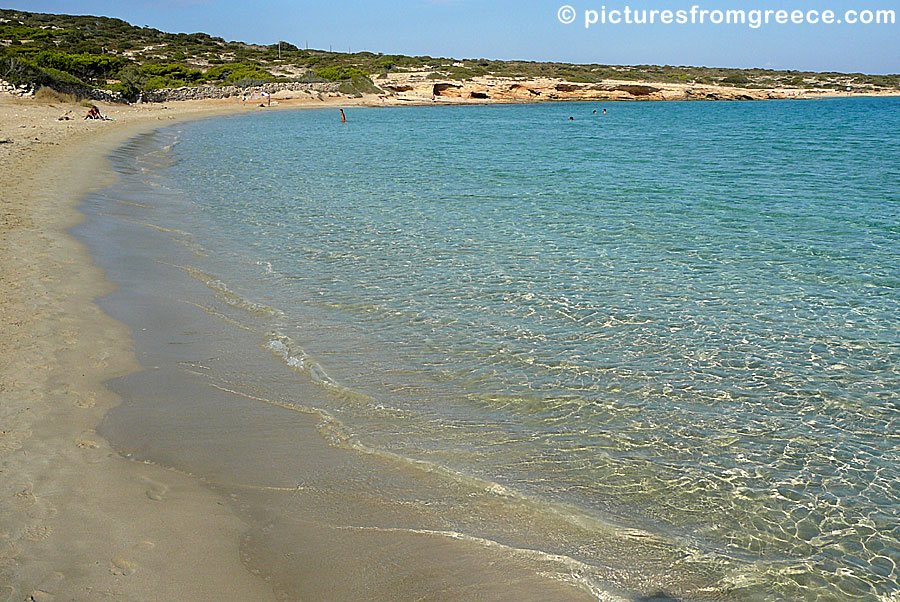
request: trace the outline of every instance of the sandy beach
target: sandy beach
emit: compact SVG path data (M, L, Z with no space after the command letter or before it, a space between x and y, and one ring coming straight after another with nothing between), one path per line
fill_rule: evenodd
M0 228L0 481L0 600L246 600L297 599L298 578L307 594L342 599L365 592L374 575L379 582L379 599L413 596L458 582L434 599L454 599L467 588L497 600L512 595L509 583L537 599L589 599L586 592L536 573L528 552L511 555L490 542L462 542L454 533L437 532L343 535L310 523L304 537L275 546L294 550L300 541L311 553L325 545L338 558L363 545L371 549L353 565L322 565L318 559L300 576L283 583L267 570L280 562L277 556L263 566L243 550L248 524L238 517L229 501L195 477L169 468L129 459L96 433L104 414L121 402L102 383L138 371L129 328L106 315L93 301L114 290L85 247L66 231L85 217L76 209L80 198L115 181L106 155L136 135L178 122L254 109L234 102L199 101L137 107L100 105L109 121L84 121L84 106L5 98L0 101L0 185L3 189ZM405 566L402 585L392 573L407 560L390 560L376 569L369 566L386 540L406 557L420 558L421 568ZM322 453L307 461L345 465L348 452L329 451L321 441ZM74 120L57 121L68 113Z
M195 118L236 110L233 104L185 104L173 109L102 106L102 111L116 121L83 121L84 107L3 99L0 110L3 203L0 225L0 317L0 474L0 600L272 599L271 589L241 567L237 541L243 526L217 497L188 477L157 467L131 462L116 454L93 430L106 410L118 403L100 382L135 369L127 329L104 315L91 301L111 289L84 249L64 231L82 218L74 207L81 195L111 182L105 154L131 136L175 120ZM69 111L74 121L55 121Z
M0 8L0 602L762 602L900 602L900 143L900 43L891 6L748 10L711 4L675 10L457 2L372 2L350 8L319 4L28 2Z
M241 566L238 544L243 525L219 498L190 477L163 468L127 461L93 431L105 412L118 402L100 383L136 369L127 329L106 316L91 300L112 290L83 247L65 232L84 217L74 208L82 195L111 183L106 154L132 136L175 122L254 109L234 102L203 101L137 107L101 105L101 111L115 121L85 121L84 106L0 98L0 185L3 189L0 228L0 430L0 600L272 599L271 589ZM74 118L66 122L56 119L67 114Z
M84 121L85 105L0 96L0 531L0 602L68 600L695 600L756 599L758 592L798 592L793 586L684 539L720 491L696 467L730 450L740 437L697 437L689 420L673 437L690 443L672 454L691 476L649 472L636 444L655 454L666 451L663 438L642 443L646 398L622 407L580 401L580 396L477 395L479 387L498 389L499 371L475 383L461 410L417 416L430 386L455 402L459 383L412 369L455 344L469 354L471 320L459 339L437 339L415 357L407 344L393 353L367 338L414 322L401 312L372 317L364 300L366 277L381 285L396 260L394 245L379 246L397 224L364 233L384 215L411 220L396 198L415 200L441 154L379 205L359 192L391 190L397 173L369 168L371 149L387 149L412 163L438 136L474 128L520 150L548 131L573 148L655 129L658 105L629 103L630 119L577 120L574 128L553 130L576 105L491 108L348 111L349 127L341 125L337 107L381 106L378 97L277 100L270 109L230 100L99 106L110 121ZM716 133L740 126L745 138L767 128L773 114L818 124L822 114L851 128L863 112L890 109L890 100L839 100L834 103L666 103L674 124L705 120ZM244 242L258 243L257 232L277 233L322 264L318 275L305 264L288 275L321 278L307 289L258 286L263 265L272 271L281 249L233 260L229 240L198 219L238 192L255 201L217 219L246 230ZM558 458L599 463L570 489L587 492L580 507L564 497L531 495L527 479L568 479L569 472L555 469ZM353 191L345 202L373 205L309 218L304 202L324 212L327 198L305 198L307 179L326 173ZM555 448L533 444L542 427L557 441L557 412L581 431L596 411L601 439ZM723 480L722 538L758 537L740 517L761 515L760 507L732 505L730 468ZM453 210L416 214L445 249L444 234L479 206L464 195ZM328 290L328 312L338 303L363 311L347 314L343 330L291 310ZM470 168L433 184L436 191L456 186L467 196L482 185L480 146L448 164L470 161ZM481 288L461 294L465 279L440 265L423 299L443 290L462 303L485 297ZM619 329L648 323L613 321L591 308L589 339L607 332L610 358L618 358ZM522 467L523 480L480 478L478 469L456 469L453 460L468 453L474 464ZM262 181L252 153L227 156L247 140L269 140L275 163ZM687 527L677 532L633 518L657 494L657 515ZM438 443L424 456L408 452L417 429ZM606 147L607 159L637 169L631 149ZM693 329L667 333L677 363ZM341 384L366 379L368 360L377 398ZM543 241L510 256L549 258ZM500 411L523 417L509 436L497 416ZM343 252L362 231L368 240L352 261ZM435 252L409 248L410 264L424 264ZM391 360L403 386L381 377ZM508 222L485 228L477 217L479 235L502 232ZM267 115L238 115L292 108L327 108ZM667 157L664 144L648 144L643 152ZM567 229L581 228L583 211L572 212ZM709 429L735 433L714 414ZM343 231L330 254L316 248ZM410 115L421 118L396 147ZM609 183L611 215L621 183ZM603 473L608 449L622 457ZM846 162L825 162L835 170L862 169ZM622 227L621 245L636 245L635 237ZM629 264L621 259L602 268L611 273ZM353 268L343 280L336 279L345 260ZM610 105L610 116L626 114L622 103ZM682 154L696 139L681 134ZM703 151L718 158L721 141ZM174 123L232 116L171 128ZM408 272L401 266L393 276L402 283ZM608 498L610 511L590 504ZM549 411L548 427L534 417ZM419 341L418 330L398 340Z

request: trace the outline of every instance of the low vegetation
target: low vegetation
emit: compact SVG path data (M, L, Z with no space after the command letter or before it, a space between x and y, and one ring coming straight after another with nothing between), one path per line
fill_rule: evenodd
M488 75L531 79L542 77L559 78L574 82L597 83L608 79L641 82L677 82L728 85L755 88L787 87L806 88L850 88L859 90L900 89L900 75L877 75L720 68L639 65L633 66L469 59L461 60L423 56L384 55L369 52L341 53L304 49L284 41L266 46L229 41L202 33L166 33L153 28L133 26L122 20L104 17L57 15L0 9L0 77L13 83L47 87L75 93L93 88L112 89L132 98L145 91L163 88L203 85L249 85L277 81L338 82L345 93L379 92L372 82L373 77L399 71L427 71L432 79L465 80Z
M57 103L72 104L76 102L75 95L63 93L48 87L42 87L36 90L34 97L36 101L46 103Z

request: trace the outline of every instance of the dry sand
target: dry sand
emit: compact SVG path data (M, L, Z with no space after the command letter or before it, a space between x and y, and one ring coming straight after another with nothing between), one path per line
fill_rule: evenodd
M0 216L0 600L274 600L270 587L243 567L239 552L240 535L245 527L223 500L187 475L121 458L93 429L117 399L101 385L104 380L137 369L127 328L105 315L92 301L112 289L81 244L65 233L66 229L82 219L75 207L82 195L112 182L106 154L133 135L176 121L248 109L233 102L180 103L169 108L101 106L101 110L116 121L83 121L86 109L78 105L46 104L6 97L0 99ZM68 111L77 118L73 121L55 120Z

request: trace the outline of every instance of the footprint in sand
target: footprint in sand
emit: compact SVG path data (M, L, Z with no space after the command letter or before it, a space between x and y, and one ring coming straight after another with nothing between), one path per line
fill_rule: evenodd
M14 452L20 449L24 441L28 439L32 436L32 430L26 430L24 431L0 431L0 453L10 452Z
M107 368L109 364L108 360L110 356L110 354L106 352L103 352L96 361L93 362L92 365L94 368L103 369Z
M32 484L28 483L17 486L13 495L13 500L14 504L18 509L23 511L32 506L36 503L36 499L33 493L33 488Z
M56 517L57 511L53 504L45 499L36 497L33 492L33 487L31 483L26 484L21 484L14 488L14 492L12 496L13 502L12 506L19 512L23 512L29 517L34 519L45 520Z
M148 540L144 540L135 545L133 549L137 552L146 552L154 549L156 544L153 542Z
M96 432L92 430L86 430L79 435L74 441L74 445L82 451L87 462L92 464L105 461L109 456L108 451L103 449L98 441Z
M35 541L33 542L41 541L48 538L52 533L52 529L49 525L39 524L37 525L32 525L26 528L23 533L24 537L30 541Z
M145 484L147 482L148 487L145 491L148 498L155 501L162 501L169 490L169 487L163 484L144 477Z
M110 560L109 570L113 575L122 576L129 576L134 574L139 567L139 564L133 560L121 557L117 557ZM156 547L154 542L147 540L143 540L133 546L131 550L133 554L141 554L149 551Z
M113 575L122 576L129 576L134 574L137 569L137 564L132 561L121 558L115 558L111 560L109 570Z
M58 572L54 572L39 582L39 588L33 591L27 599L26 597L26 602L32 601L36 602L51 601L55 599L55 595L50 592L58 590L65 578L65 574Z
M11 585L2 585L0 588L0 602L10 602L12 599L15 591Z
M21 552L20 548L16 544L7 537L0 535L0 560L5 559L14 559L18 557Z
M93 392L86 393L80 394L75 394L75 400L74 404L78 407L84 409L88 409L94 407L96 404L96 394Z
M33 506L29 508L26 514L29 518L41 520L49 520L55 518L57 511L55 507L47 500L38 498Z

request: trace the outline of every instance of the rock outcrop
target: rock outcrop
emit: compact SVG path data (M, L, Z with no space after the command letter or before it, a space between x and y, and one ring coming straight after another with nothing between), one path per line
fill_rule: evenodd
M541 101L662 100L760 100L774 98L785 98L785 94L773 91L703 85L609 81L598 83L583 83L547 78L531 80L493 77L480 77L462 81L435 79L432 72L393 73L375 80L374 84L400 101L421 102L431 98L454 102L537 102Z

